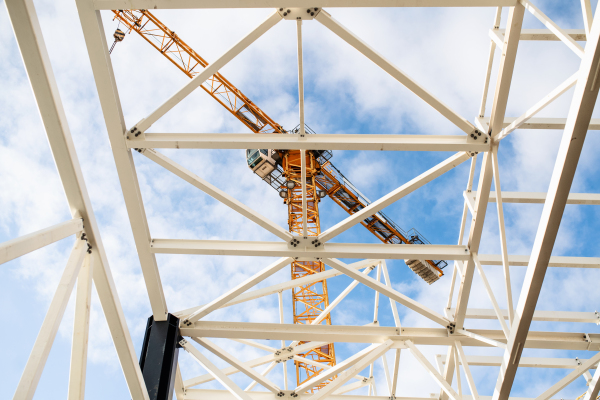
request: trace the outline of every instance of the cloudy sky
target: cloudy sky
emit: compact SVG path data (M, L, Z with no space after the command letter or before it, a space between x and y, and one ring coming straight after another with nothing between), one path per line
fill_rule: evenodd
M150 309L74 1L34 1L76 147L131 334L138 354ZM458 112L473 121L479 109L495 9L330 9L329 13ZM315 20L304 23L306 122L318 133L460 134L457 128ZM65 198L5 8L0 9L0 242L70 219ZM0 335L2 343L0 399L12 397L73 243L68 239L0 266L0 299L5 315ZM140 155L134 155L152 237L163 238L271 240L271 235ZM295 24L283 20L223 69L222 73L281 125L289 129L298 124ZM116 46L112 59L127 126L133 126L189 80L135 33ZM267 258L158 255L158 263L170 312L207 302L273 261ZM402 229L418 228L432 243L456 245L469 166L468 162L384 210ZM248 171L242 150L202 151L163 151L171 158L279 224L287 226L286 209L275 192ZM577 70L580 59L560 42L520 42L507 116L517 117ZM452 153L361 152L334 151L333 163L368 197L373 201L448 157ZM154 14L210 62L266 18L272 10L158 11ZM503 191L547 191L561 132L521 130L512 133L500 146L500 166ZM130 398L99 303L95 296L92 317L86 398ZM538 310L600 311L599 270L550 268L538 304ZM155 132L246 132L246 128L200 89L189 96L150 129ZM569 205L554 250L555 255L598 256L599 212L596 207ZM36 398L51 399L66 397L74 304L71 300L39 385ZM423 283L400 261L388 261L393 287L441 313L446 306L452 269L431 287ZM533 243L542 205L507 204L505 208L509 253L528 254ZM359 285L332 314L333 324L363 325L372 321L373 292ZM588 133L572 192L600 193L597 156L600 146L597 132ZM427 396L440 390L407 351L402 353L398 396ZM207 319L278 322L276 295L212 313ZM569 371L563 370L519 369L512 396L536 397ZM579 1L539 0L535 3L563 28L583 29ZM495 205L489 205L480 253L497 255L500 251ZM499 368L472 367L480 394L491 396ZM328 198L321 203L321 228L331 227L347 215ZM532 329L600 333L596 324L537 323ZM501 267L484 267L502 308L506 308ZM243 360L265 355L262 351L229 341L216 341ZM368 231L357 225L336 239L341 242L377 242ZM572 89L539 115L566 118ZM525 350L524 356L590 358L585 352ZM492 308L479 279L476 275L470 307ZM399 306L403 326L435 326L430 321ZM184 380L205 372L184 353L180 358ZM513 301L517 302L525 267L512 267ZM557 396L574 399L586 389L581 377ZM329 283L330 296L335 297L352 281L340 276ZM365 346L336 344L337 360L342 360ZM380 324L394 325L388 301L381 301ZM498 322L467 320L467 327L499 329ZM105 28L109 43L118 24L104 11ZM379 394L387 394L380 361L375 370ZM260 285L265 286L290 279L286 268ZM445 354L444 347L421 347L432 363L436 354ZM290 293L284 293L287 324L292 322ZM526 13L524 28L543 28L539 22ZM268 377L281 386L283 372L279 365ZM466 348L467 354L497 354L488 349ZM491 94L497 73L498 51L492 75ZM250 382L241 375L234 378L243 388ZM504 9L502 27L508 14Z

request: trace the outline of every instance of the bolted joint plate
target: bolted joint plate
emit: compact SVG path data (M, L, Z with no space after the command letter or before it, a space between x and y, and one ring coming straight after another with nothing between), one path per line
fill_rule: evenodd
M317 14L322 10L318 7L296 8L281 7L277 9L278 13L286 20L311 20L315 18Z
M474 129L471 133L467 135L467 142L470 143L477 143L479 144L483 143L485 144L490 142L490 138L488 134L478 129Z
M294 236L288 240L287 245L290 250L297 250L301 251L308 250L314 251L315 250L324 250L324 244L315 236L301 237L303 236Z

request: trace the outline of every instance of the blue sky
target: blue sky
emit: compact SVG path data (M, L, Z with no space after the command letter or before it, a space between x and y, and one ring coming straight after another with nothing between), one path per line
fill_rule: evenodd
M150 309L74 3L70 1L35 2L87 185L134 342L138 353ZM495 9L446 9L330 10L331 14L470 121L478 112L489 44L487 30L491 27ZM316 22L304 23L304 50L307 123L318 133L460 134L455 127L370 62ZM67 220L68 209L4 6L0 10L0 99L0 242ZM0 293L7 323L0 331L2 343L0 399L12 397L72 245L68 239L0 267ZM271 240L270 235L138 154L134 154L152 237L164 238ZM223 74L279 123L290 129L298 124L295 25L284 20L222 70ZM188 80L139 37L130 34L115 49L112 58L126 120L131 127ZM271 262L270 258L157 256L170 311L202 304ZM384 210L403 229L417 228L433 243L456 244L463 204L462 195L470 166L466 163ZM277 195L246 168L242 150L164 151L173 159L278 223L286 225L286 209ZM578 69L578 57L559 42L521 42L507 114L516 117ZM372 201L451 155L447 153L335 152L332 162ZM188 12L160 10L155 14L210 62L264 19L271 10L221 10ZM515 131L499 147L503 191L546 191L560 137L559 131ZM587 311L600 310L599 270L551 268L548 273L537 309ZM98 302L94 302L86 395L90 398L130 398ZM202 91L196 91L151 128L152 132L245 132L244 127ZM553 254L598 257L599 210L591 206L568 206ZM66 396L73 310L70 303L39 386L36 399ZM441 313L445 306L452 272L430 287L423 283L400 261L387 261L394 287ZM505 206L509 253L526 255L532 246L542 206L511 204ZM364 324L372 320L373 292L359 285L332 314L333 324ZM572 191L600 193L596 159L600 144L597 132L589 132ZM212 319L277 322L275 295L210 315ZM559 370L519 369L513 396L535 397L569 371ZM399 394L425 396L438 389L407 352L403 352ZM563 28L583 28L578 2L536 1L537 5ZM489 206L480 253L499 254L495 205ZM480 394L491 395L499 369L473 366ZM320 204L323 230L347 216L328 198ZM533 323L533 329L599 333L597 325ZM337 238L340 242L376 242L365 229L358 225ZM500 304L505 307L501 268L485 267ZM566 116L572 91L568 92L539 116ZM263 352L222 340L221 344L244 360L260 356ZM476 276L470 306L492 308ZM399 306L403 326L423 326L431 323ZM184 379L204 372L184 354L181 358ZM513 295L516 304L525 268L512 267ZM586 389L582 377L558 396L574 398ZM383 298L380 310L380 325L393 326L388 301ZM332 298L351 282L341 276L328 283ZM335 352L340 360L363 347L356 345L338 345ZM551 351L544 356L589 358L590 353ZM467 327L499 329L497 322L468 320ZM287 267L263 283L267 285L289 279ZM445 348L421 347L432 362L434 354L445 354ZM376 370L379 393L386 393L380 362ZM104 13L105 28L109 38L117 25ZM541 24L527 13L524 28L542 28ZM286 322L291 322L291 296L285 292ZM280 383L282 374L279 366L268 377ZM483 354L482 349L467 348L467 354ZM524 355L543 355L540 351L527 350ZM492 73L492 86L497 72L497 62ZM236 376L243 387L249 380Z

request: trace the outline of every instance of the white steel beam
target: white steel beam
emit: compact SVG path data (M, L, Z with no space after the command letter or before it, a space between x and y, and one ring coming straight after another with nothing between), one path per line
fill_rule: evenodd
M248 361L244 363L247 367L252 368L273 362L282 362L286 360L291 356L309 351L314 348L327 344L326 342L312 342L297 346L288 351L287 349L278 355L272 354ZM211 374L207 374L186 380L184 383L185 388L187 388L205 383L215 379ZM221 370L226 376L240 372L236 367L229 367Z
M74 219L55 225L51 227L4 242L0 244L0 264L10 261L26 254L72 235L78 234L83 231L83 220L80 218L74 218Z
M490 128L488 132L492 138L501 132L501 125L504 120L515 63L525 9L521 4L517 4L508 11L507 30L502 47L502 56L500 62L490 120ZM479 180L476 207L477 213L471 224L467 246L472 253L478 254L479 250L493 173L492 162L492 152L484 153ZM471 257L464 268L460 283L456 309L455 328L462 328L471 290L475 265ZM450 347L448 353L449 361L444 371L444 379L451 385L454 373L454 352ZM443 390L440 394L440 400L447 400L447 395Z
M186 9L209 8L271 8L278 7L279 3L272 0L220 0L216 2L212 0L181 0L177 1L167 0L94 0L95 7L99 10L128 9ZM367 1L345 0L321 0L318 4L322 7L481 7L514 6L517 0L371 0ZM286 3L287 7L301 8L314 7L315 3L310 0L294 0Z
M528 357L522 357L519 364L519 368L542 368L565 369L576 369L582 364L581 361L585 362L585 359L582 360L574 358L550 358ZM502 362L502 356L477 356L467 355L466 360L470 366L500 366ZM446 359L443 359L443 355L438 355L438 357L442 357L441 363L446 363ZM596 368L593 364L591 368Z
M339 260L326 258L322 260L328 265L333 268L343 272L350 277L377 291L395 301L445 327L449 326L450 322L447 318L397 291L390 286L386 286L374 279L355 270L350 268L345 264Z
M520 126L521 130L529 129L558 130L564 130L566 123L566 118L554 118L539 117L535 118L531 118ZM590 120L589 130L600 131L600 119L594 118ZM518 118L514 117L506 117L502 123L502 127L505 128L514 122ZM476 119L480 125L484 126L484 127L489 125L489 117L479 118Z
M253 347L266 351L270 353L274 353L278 350L270 346L264 345L264 344L244 339L231 339L234 341Z
M501 327L504 332L507 340L509 336L509 329L505 321L491 287L488 281L484 271L476 255L473 255L476 267L484 285L484 287L492 304L494 312L496 313L497 318L500 323ZM511 319L509 316L509 323ZM508 313L512 315L512 312Z
M299 127L300 137L304 139L305 133L305 121L304 98L304 85L303 62L302 35L302 20L300 19L296 21L297 23L297 42L298 64L298 81L299 103Z
M157 149L163 148L178 149L233 149L266 148L285 150L344 150L377 151L460 151L481 152L489 150L489 145L481 141L469 141L465 135L406 135L384 134L328 134L306 135L302 139L297 135L284 135L239 133L147 133L136 138L131 135L127 142L128 147L134 149L152 148Z
M600 390L600 368L597 368L592 379L588 384L589 386L583 399L584 400L592 400L597 398L599 394Z
M320 324L342 300L357 286L359 282L358 280L354 280L354 281L332 301L328 303L330 304L319 314L319 316L312 321L311 324ZM368 267L361 273L366 276L372 271L373 267Z
M518 304L508 344L494 394L494 400L503 400L508 399L518 367L518 363L531 322L564 211L591 117L598 95L597 72L600 67L600 23L593 26L586 45L586 51L580 67L580 74L567 120L567 124L561 142L543 210ZM596 19L600 21L600 12L596 11Z
M477 391L473 377L471 373L469 365L463 349L461 343L456 340L454 345L458 356L457 362L459 362L462 364L470 391L472 396L474 400L479 400L479 396Z
M13 28L47 136L48 140L66 196L72 218L83 218L88 242L93 248L92 254L95 258L94 282L131 396L136 399L148 399L147 392L139 366L137 356L127 326L126 320L117 295L115 286L81 170L50 62L33 2L29 0L10 0L5 2ZM93 5L88 1L87 6ZM90 9L92 16L94 11Z
M302 362L308 364L313 365L321 369L328 370L334 367L331 366L323 363L299 356L295 355L294 357L293 355L293 360ZM365 377L360 375L357 375L353 378L363 381L368 378Z
M582 12L585 30L585 34L589 36L591 28L593 21L593 14L590 0L581 0Z
M344 385L349 380L353 378L356 374L364 369L375 360L384 354L390 348L394 341L388 339L384 342L378 345L363 357L354 365L338 375L334 380L330 382L324 387L308 398L311 400L317 400L325 398L329 398L328 396Z
M220 383L238 400L251 400L251 397L246 393L225 374L198 350L184 339L182 339L179 343L190 355Z
M433 366L421 352L417 348L410 340L405 342L407 346L413 355L417 360L433 378L438 384L445 393L453 400L462 400L462 396L460 396L455 392L447 381L437 372Z
M555 256L551 256L547 267L576 268L600 268L600 257L575 257ZM502 265L501 255L479 255L479 259L482 265ZM509 255L509 264L516 266L527 266L531 257L527 255Z
M208 399L215 400L235 400L235 397L225 390L203 389L187 389L185 400L204 400ZM338 394L336 390L335 392L327 397L328 400L389 400L389 396L379 396L375 394L371 396L365 395L348 395ZM253 392L249 394L253 400L281 400L281 398L269 392ZM397 397L396 400L431 400L433 397ZM534 398L514 397L510 397L510 400L535 400ZM294 399L301 400L307 400L311 395L307 394L305 395L300 395ZM480 400L491 400L492 396L480 396ZM463 400L472 400L472 396L464 395Z
M420 98L468 135L472 134L476 129L474 125L451 109L445 104L384 57L342 25L329 14L322 9L314 18L318 21L385 71Z
M337 276L344 275L343 273L333 269L331 269L318 273L308 275L304 277L292 280L241 294L220 307L227 307L244 302L260 298L269 295L291 289L296 287L308 285L312 283L317 282ZM380 260L364 260L349 265L350 268L357 269L375 266ZM181 318L191 314L205 306L203 305L179 311L173 314L181 319Z
M555 23L549 18L540 10L528 0L520 0L521 4L523 4L528 11L532 14L541 22L576 54L583 59L584 53L583 47L567 34Z
M584 323L591 323L600 324L600 314L593 312L554 311L546 311L538 310L534 312L532 321L546 321L561 322ZM467 309L466 319L496 319L497 315L496 311L492 309ZM508 319L508 314L507 310L499 310L504 319ZM448 313L453 316L455 309L451 308Z
M530 119L562 95L576 84L579 73L577 72L568 78L528 110L521 116L519 117L502 130L496 139L499 140L503 139L516 129L518 129Z
M85 390L89 328L92 288L93 266L93 258L89 253L85 258L84 262L79 272L77 280L77 286L74 323L68 392L67 400L84 400Z
M141 153L156 163L215 199L237 212L286 242L292 238L291 234L283 228L226 193L170 159L162 154L152 149L146 149Z
M283 268L292 262L292 258L281 258L228 291L207 304L200 309L189 315L182 321L182 325L190 325L194 322L204 317L214 311L218 309L225 304L247 290Z
M135 131L144 132L153 124L208 79L218 71L281 20L282 16L276 11L251 32L233 46L212 63L208 64L201 72L192 79L160 106L144 119L137 123L129 132L135 133Z
M503 203L541 204L545 202L547 194L543 192L510 192L502 191L501 195ZM600 194L592 193L569 193L566 204L587 205L600 205ZM490 192L489 202L495 202L497 197L497 192ZM470 197L476 196L476 192L469 193L464 194Z
M232 355L223 349L207 339L203 338L193 338L193 340L219 357L240 371L272 392L276 394L280 393L282 390L267 378L250 367L248 367L242 362Z
M597 353L596 355L589 359L585 361L579 366L570 373L560 380L547 390L536 398L536 400L547 400L559 392L589 369L600 361L600 353ZM593 388L590 384L587 395ZM594 400L598 393L598 390L596 390L596 396L593 396ZM595 371L598 372L599 368Z
M366 378L363 380L342 386L333 392L334 395L339 395L353 391L363 387L366 386L370 385L373 380L373 378Z
M150 235L140 189L131 152L126 146L125 137L126 127L122 111L103 25L100 12L94 10L92 0L76 0L77 6L86 44L110 142L135 242L154 318L158 321L166 320L168 312L155 256L149 250Z
M456 333L467 336L483 343L485 343L495 347L506 349L506 344L502 342L495 340L483 335L479 334L463 329L458 329L457 328Z
M239 338L265 340L296 340L309 341L307 349L319 346L311 342L327 343L336 342L369 343L381 343L389 338L398 342L393 348L404 348L401 342L405 340L411 340L418 345L438 345L451 346L455 340L460 340L463 346L475 346L484 347L497 346L507 342L502 330L485 330L471 329L467 332L468 336L459 332L449 335L446 328L406 328L367 326L305 325L293 324L232 322L218 321L199 321L190 327L182 327L181 332L182 336L217 338ZM531 331L528 336L524 347L529 348L600 351L600 334L575 332L571 333L563 332L541 332ZM282 360L299 353L298 346L293 349L293 354L286 351L279 356ZM273 355L265 356L263 364L253 364L253 366L261 365L274 360Z
M19 400L28 400L33 398L47 359L70 297L87 249L87 244L85 240L76 239L60 281L42 325L14 395L12 399Z
M398 380L399 366L401 353L401 349L399 347L395 352L394 363L394 367L392 377L392 383L391 396L395 399L396 395Z
M395 325L397 328L401 328L401 324L397 308L396 301L390 297L389 299L393 317L394 319ZM381 268L383 272L384 277L386 286L393 290L392 285L385 260L381 261ZM379 282L379 279L376 281ZM379 293L379 291L376 292Z
M423 259L446 260L465 260L469 258L469 254L464 246L450 245L399 245L379 244L327 243L317 248L313 246L299 247L290 247L287 243L281 242L206 240L160 239L152 239L151 248L151 253L170 254L226 255L235 256L291 257L296 257L300 260L313 260L317 258L342 258L365 259L379 258L392 259Z
M304 393L327 380L334 377L349 368L355 365L365 357L382 345L378 343L379 344L373 344L355 354L340 362L337 362L336 365L321 372L317 375L297 387L293 392L297 394ZM392 343L390 339L390 345Z
M353 214L337 224L318 235L321 242L325 242L337 236L348 229L409 194L466 161L471 156L467 153L457 153L442 162L391 192L368 205L368 206ZM383 259L388 257L379 257Z
M259 374L263 377L265 377L270 373L277 363L273 361ZM250 391L255 387L258 382L254 380L244 389L245 393ZM285 365L285 362L283 362L282 365Z
M522 29L520 37L520 41L559 41L561 40L552 30L546 29ZM576 41L586 41L587 37L585 29L562 29L563 33ZM505 33L505 29L496 29L495 33L500 41L502 42ZM586 2L590 0L582 0Z
M509 311L509 324L513 319L514 310L510 274L510 270L508 260L508 254L506 234L502 196L498 156L498 147L494 145L492 152L493 173L496 192L499 194L496 199L500 240L502 258L503 270L505 281L505 291L507 302L507 307ZM483 274L483 270L479 264L481 274ZM501 317L499 316L501 323L503 322Z

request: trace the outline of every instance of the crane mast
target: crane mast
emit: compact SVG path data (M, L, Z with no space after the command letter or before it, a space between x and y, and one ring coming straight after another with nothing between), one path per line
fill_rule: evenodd
M331 153L326 151L306 151L307 236L316 236L320 234L319 204L321 191L351 215L371 204L330 161ZM116 19L131 31L135 31L191 79L209 64L177 35L147 10L113 10ZM278 134L297 133L298 128L289 132L273 120L221 74L216 73L200 86L253 132ZM288 207L288 222L290 232L303 237L303 225L301 173L301 150L275 151L279 157L271 172L261 177L280 193ZM327 282L325 280L297 287L292 291L294 324L331 324L331 314L318 318L329 304ZM404 231L381 211L363 220L361 224L383 242L390 244L423 244L429 243L417 230ZM443 260L406 260L407 265L418 275L430 285L444 275L442 269L448 264ZM335 366L334 344L330 343L298 355L314 362L330 366ZM324 271L324 265L319 261L293 261L291 270L292 280ZM313 364L295 361L297 381L298 386L324 370ZM117 29L113 46L123 40L123 32ZM333 377L311 390L318 390L326 385ZM262 149L257 156L268 152ZM290 182L295 182L291 188L286 185ZM313 133L310 128L306 127L307 133Z
M326 279L309 285L293 288L293 311L294 323L302 324L323 323L331 325L331 315L327 314L322 321L316 321L320 314L329 305ZM295 186L288 189L287 200L290 232L302 237L304 227L302 199L303 195L301 173L302 153L298 150L289 150L284 156L282 164L287 182L294 182ZM320 166L312 152L305 152L307 217L306 222L308 236L318 236L320 232L320 224L318 204L320 200L318 195L315 177L320 170ZM293 261L292 266L292 279L296 279L325 270L323 263L319 261ZM335 366L335 355L333 342L321 347L313 349L302 356L330 366ZM296 371L298 385L319 374L322 369L314 365L296 361ZM318 385L315 389L323 388L328 381Z

